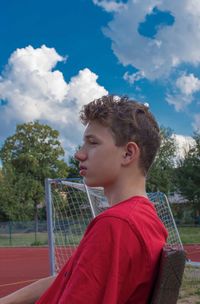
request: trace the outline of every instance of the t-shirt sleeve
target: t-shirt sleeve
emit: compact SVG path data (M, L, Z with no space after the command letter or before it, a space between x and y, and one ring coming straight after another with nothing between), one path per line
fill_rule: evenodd
M144 266L144 258L141 262L142 251L142 247L137 237L127 222L118 218L110 217L102 217L96 221L86 234L78 249L74 258L74 263L72 272L59 302L61 304L67 303L74 304L97 304L99 303L104 304L125 303L139 283L143 270Z

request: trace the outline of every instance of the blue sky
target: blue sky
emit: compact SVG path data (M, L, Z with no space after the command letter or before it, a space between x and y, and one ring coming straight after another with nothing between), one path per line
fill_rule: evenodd
M107 93L116 94L126 94L141 102L149 102L151 110L155 115L160 124L170 128L177 134L184 136L191 136L195 130L200 129L200 104L199 100L200 84L200 54L199 50L200 38L200 6L199 0L184 0L180 1L160 0L130 0L126 1L102 0L59 0L55 1L19 0L1 1L0 18L0 128L0 140L2 144L6 137L14 133L16 124L31 121L37 119L50 125L60 131L60 137L68 155L81 140L82 128L78 121L78 113L82 105Z

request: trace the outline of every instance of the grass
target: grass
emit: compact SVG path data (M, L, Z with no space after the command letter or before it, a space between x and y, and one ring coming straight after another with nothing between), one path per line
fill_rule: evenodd
M32 233L13 233L10 238L9 234L0 234L0 247L15 246L39 246L48 245L48 236L46 232L38 233L37 232L37 236L35 239L35 233L30 232ZM55 237L56 243L59 244L71 245L75 244L78 245L81 239L82 235L78 234L78 235L72 233L66 234L55 233Z
M181 239L184 245L185 244L195 244L200 243L200 226L195 226L197 227L178 227L178 230L180 234Z
M35 233L31 232L27 233L13 233L10 238L9 234L0 234L0 246L31 246L32 244L39 245L47 245L48 243L48 239L47 232L41 232L37 233L37 237L35 241ZM185 244L200 243L200 226L196 227L178 227L181 239L184 245ZM78 244L80 240L80 235L76 235L73 233L66 234L66 236L62 235L62 237L59 233L55 236L59 239L59 238L63 237L66 244L70 244L74 242Z
M9 234L0 234L0 247L7 246L26 246L43 245L47 245L48 243L48 238L47 233L41 232L43 233L37 233L36 239L35 237L35 233L13 233L10 237Z
M56 233L55 238L56 244L69 245L78 245L80 243L82 236L82 234L77 235L75 234L63 234L61 235L60 233Z
M200 304L200 278L196 279L190 280L185 276L184 276L182 284L179 295L179 299L177 303L180 304L185 303L196 304Z

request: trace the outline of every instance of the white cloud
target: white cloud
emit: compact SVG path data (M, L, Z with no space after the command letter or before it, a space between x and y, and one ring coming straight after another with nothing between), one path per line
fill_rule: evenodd
M112 9L106 9L106 5L111 4L114 8L114 2L118 8L113 10L113 18L103 30L105 35L111 39L113 51L120 63L126 66L131 65L139 71L131 75L128 71L122 77L130 83L134 84L142 78L145 78L151 81L158 80L163 80L167 88L166 100L169 104L174 106L175 110L179 111L183 110L194 101L194 94L200 90L200 80L193 74L186 71L182 75L175 79L184 66L190 67L191 66L198 67L200 63L200 54L199 50L200 40L200 0L184 0L180 1L162 0L128 0L124 6L120 7L118 1L108 1L93 0L93 3L102 7L108 11L112 11ZM147 15L155 14L155 8L162 12L168 12L173 18L173 24L169 25L156 26L157 31L153 37L147 37L140 34L138 29L141 24L145 22Z
M0 108L0 127L4 136L8 136L9 133L14 132L15 123L22 123L38 119L47 123L59 130L61 134L61 138L65 138L65 147L71 149L71 147L77 145L81 138L81 125L79 122L79 112L82 106L92 100L108 93L104 88L97 83L98 76L86 68L81 71L67 83L64 78L62 73L55 69L57 63L66 59L58 54L54 48L49 48L45 46L35 49L31 46L16 50L11 56L5 69L0 77L0 99L8 102Z
M194 99L194 94L200 91L200 79L194 76L195 75L191 73L187 75L184 72L181 76L176 79L175 83L176 84L172 86L172 92L167 94L166 99L167 102L175 107L176 110L179 111L183 110L190 104L191 104Z
M151 80L158 79L161 77L165 77L182 63L197 65L200 63L200 54L199 50L200 40L200 4L199 0L184 0L180 1L162 0L130 0L126 3L127 9L120 9L117 14L113 14L113 19L108 25L104 32L112 41L112 47L113 51L121 63L126 66L131 65L139 70L144 72L146 77ZM174 18L174 24L170 26L159 27L154 39L140 35L138 31L138 27L140 23L145 21L146 15L151 13L155 6L162 11L169 11Z
M168 93L166 96L166 100L168 103L169 104L174 106L176 111L178 112L185 109L192 101L192 96L187 96L183 94L175 92L171 93Z
M85 68L85 69L78 72L80 73L76 76L72 77L69 83L69 90L67 98L71 100L76 99L77 104L79 108L86 103L91 100L99 97L108 93L104 88L98 85L97 87L97 82L98 76L87 68Z
M144 78L145 77L144 72L140 71L132 74L127 73L129 72L125 72L125 74L123 76L124 80L128 81L130 84L133 84L138 81Z
M126 8L126 4L124 4L124 3L120 1L106 0L93 0L93 3L98 6L104 9L105 11L110 12L117 12L121 10L122 9Z
M65 60L64 58L58 55L54 49L47 48L46 46L42 46L41 48L35 49L31 46L21 49L17 49L11 56L8 62L8 64L0 80L0 98L8 101L8 105L4 109L4 116L1 118L10 122L14 119L25 121L37 119L46 119L52 121L59 121L59 117L55 114L56 110L60 110L63 101L68 91L68 85L65 81L61 72L57 70L53 71L52 70L55 66L57 62ZM67 113L63 113L64 117Z
M195 140L192 137L188 136L179 135L177 134L173 134L172 137L174 139L176 148L176 160L178 160L185 157L185 156L191 147L194 147L196 143L195 144Z
M9 67L13 68L13 71L20 72L20 71L25 72L29 71L32 72L39 70L41 73L45 73L52 70L58 62L60 62L66 59L58 54L55 50L54 48L49 48L44 45L39 48L35 49L31 46L29 46L25 48L18 49L13 53L9 59L8 64L8 69Z
M182 93L186 95L191 95L197 92L198 91L200 91L200 80L192 74L188 74L190 75L183 75L176 80L176 85L177 87L181 92Z

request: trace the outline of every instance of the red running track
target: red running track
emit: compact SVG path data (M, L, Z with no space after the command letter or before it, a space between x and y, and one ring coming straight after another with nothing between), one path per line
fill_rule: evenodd
M39 248L35 247L33 248L0 248L0 297L1 297L19 289L30 283L35 281L40 278L48 276L50 274L48 252L48 248Z
M188 258L192 261L196 262L200 262L200 244L186 244L188 245L184 245L184 248L186 252Z
M48 276L50 273L48 252L48 248L44 247L44 248L32 247L26 248L0 248L0 297L1 297L17 290L41 278ZM200 262L200 243L195 245L186 245L185 248L188 258L196 262Z

